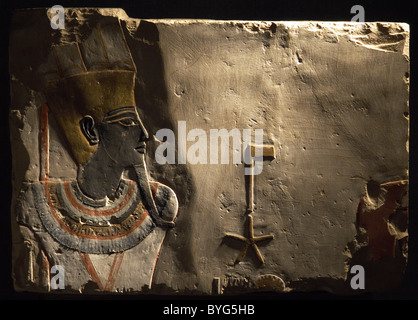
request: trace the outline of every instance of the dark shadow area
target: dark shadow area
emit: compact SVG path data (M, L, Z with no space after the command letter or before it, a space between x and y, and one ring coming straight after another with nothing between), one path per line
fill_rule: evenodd
M146 20L141 20L138 26L129 25L123 20L122 25L128 45L131 49L131 53L137 69L135 88L136 103L142 120L150 136L147 146L148 155L154 155L159 144L154 140L154 136L159 129L169 129L175 132L176 125L173 121L167 99L167 89L165 81L164 63L159 41L159 32L155 24ZM186 165L170 164L159 165L151 156L147 158L151 178L172 188L178 197L179 205L179 212L175 229L167 234L164 246L180 248L175 254L186 272L195 272L191 262L192 256L190 245L190 238L191 220L186 217L187 209L193 200L194 184L193 179ZM165 262L164 247L158 261ZM174 232L185 236L174 239ZM158 277L158 262L155 275Z

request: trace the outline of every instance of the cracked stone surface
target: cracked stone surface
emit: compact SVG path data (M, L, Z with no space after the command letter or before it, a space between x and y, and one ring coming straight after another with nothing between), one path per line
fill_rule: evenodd
M103 292L171 294L234 294L252 291L290 292L295 291L326 291L342 294L357 294L350 286L352 265L364 266L366 291L383 291L396 288L402 279L407 261L408 224L409 52L409 26L403 23L293 22L184 20L151 20L128 17L122 9L74 9L65 10L66 26L64 30L52 30L46 9L17 10L12 20L10 39L10 131L13 159L13 196L11 209L13 238L13 277L16 290L78 293ZM115 250L100 254L85 252L77 245L65 245L53 237L62 237L47 227L51 220L43 218L54 210L45 194L56 195L61 205L67 192L85 168L75 160L60 121L61 114L51 107L48 118L48 145L43 138L42 106L50 103L40 71L42 66L51 66L51 47L78 44L87 60L95 55L94 43L87 41L97 26L103 24L120 27L136 69L134 98L139 116L149 135L145 157L153 195L158 210L164 219L175 219L175 226L169 229L156 227L137 245L117 251L112 245L100 247ZM161 143L155 135L162 128L172 129L177 139L180 133L180 121L186 121L186 133L196 128L206 133L208 155L210 129L263 130L263 143L274 146L275 158L263 160L263 171L252 180L243 174L245 165L232 163L232 144L229 164L177 163L181 141L176 140L176 164L158 164L154 154ZM237 263L244 242L225 236L231 233L250 240L252 231L255 236L274 235L274 239L256 243L263 260L251 247ZM127 187L117 192L123 196L130 186L143 188L134 166L126 165L122 174ZM54 289L52 265L61 265L64 269L65 289ZM251 182L253 187L252 230L247 227L248 192ZM40 176L46 158L48 162L48 180ZM120 36L116 33L110 33L110 49ZM111 165L101 161L103 172ZM92 181L87 187L100 190ZM189 149L194 140L185 142ZM69 65L75 61L66 56Z

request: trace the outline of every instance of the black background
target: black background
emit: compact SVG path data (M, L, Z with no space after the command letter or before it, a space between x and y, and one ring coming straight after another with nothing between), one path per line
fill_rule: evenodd
M1 191L0 232L0 299L11 301L81 299L88 301L113 299L122 300L133 300L138 302L138 308L142 305L150 306L156 315L162 314L162 308L172 303L177 306L197 306L205 308L208 303L229 304L237 302L255 304L257 315L266 314L277 318L285 315L281 309L284 305L293 300L418 300L418 218L415 198L417 194L416 189L416 144L415 140L417 88L416 79L417 26L418 5L411 1L306 1L259 0L255 1L242 0L224 1L217 0L207 1L154 1L148 0L126 1L58 1L17 1L1 4L0 30L2 58L0 78L2 84L0 137L2 146L0 179L2 187ZM411 31L410 49L411 67L410 115L411 119L410 158L410 207L409 230L409 259L404 283L397 290L384 293L366 293L348 297L337 296L326 292L298 293L289 293L282 295L260 294L209 300L203 297L164 297L130 296L117 297L113 296L99 296L75 297L20 293L14 292L11 277L11 234L10 227L11 173L11 158L8 119L8 114L10 103L8 61L8 37L10 29L10 17L14 9L34 7L50 7L57 4L67 7L115 7L124 9L129 17L152 19L174 18L197 19L241 20L291 21L295 20L350 21L353 15L349 12L353 5L360 4L365 8L365 20L369 22L380 21L409 23ZM248 315L241 318L253 318Z

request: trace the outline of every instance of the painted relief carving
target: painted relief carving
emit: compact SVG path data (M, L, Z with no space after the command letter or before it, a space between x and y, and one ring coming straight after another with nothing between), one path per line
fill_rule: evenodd
M373 23L298 21L223 21L134 18L117 8L61 8L66 21L64 28L51 28L51 10L44 8L17 11L11 20L9 65L11 90L10 125L13 195L11 200L12 276L15 291L54 293L132 293L166 295L223 295L253 292L275 293L322 291L348 295L396 288L401 282L408 264L409 128L409 27L406 23L379 22ZM362 277L366 285L351 285Z
M49 62L40 69L45 78L47 103L40 108L40 152L41 164L39 181L27 185L21 196L24 200L17 213L19 223L39 245L39 253L29 250L36 260L43 259L44 265L32 272L47 273L51 266L58 265L67 270L67 284L74 288L88 282L88 276L99 291L115 291L126 287L124 278L118 275L126 264L125 260L134 259L139 263L137 267L124 273L135 279L131 285L133 289L139 290L144 286L151 286L153 271L167 228L172 228L178 211L177 197L169 187L154 181L150 181L146 166L145 151L149 135L136 109L134 94L134 87L136 70L119 24L98 25L85 42L52 47ZM68 181L49 179L49 129L48 120L51 115L55 118L64 134L78 168L76 179ZM37 279L44 288L49 289L48 277L31 274L30 279ZM69 260L79 265L78 274L70 275ZM132 168L135 174L134 180L123 177L126 168ZM111 270L102 270L105 265L111 265Z

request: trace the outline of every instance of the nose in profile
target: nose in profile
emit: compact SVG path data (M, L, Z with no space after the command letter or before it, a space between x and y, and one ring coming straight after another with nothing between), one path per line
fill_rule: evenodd
M141 133L139 141L141 142L145 142L149 140L149 135L147 131L140 118L138 116L139 124L139 128L141 131Z

